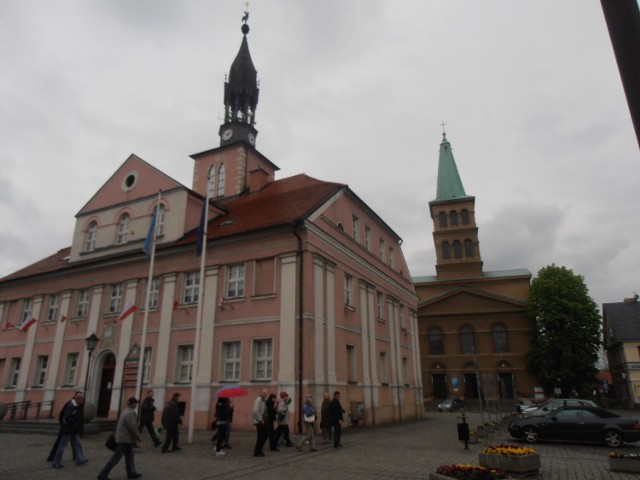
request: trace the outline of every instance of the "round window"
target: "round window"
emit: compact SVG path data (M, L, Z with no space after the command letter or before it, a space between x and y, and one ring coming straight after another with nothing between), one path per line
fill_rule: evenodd
M138 173L136 172L131 172L124 177L122 184L122 188L125 192L130 190L136 185L138 177Z

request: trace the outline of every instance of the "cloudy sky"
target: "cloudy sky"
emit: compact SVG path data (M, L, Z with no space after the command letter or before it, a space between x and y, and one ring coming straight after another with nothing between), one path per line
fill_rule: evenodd
M434 275L435 255L427 203L435 198L438 155L443 120L467 194L476 196L476 216L485 271L526 267L535 275L540 268L556 262L583 276L596 303L617 302L639 290L640 252L640 156L599 1L427 0L253 0L250 5L250 50L261 81L257 148L281 168L278 179L303 172L316 178L346 183L404 239L403 250L413 276ZM70 245L76 213L132 152L190 188L193 154L219 145L224 79L241 43L242 0L57 0L5 0L0 7L0 166L0 277Z

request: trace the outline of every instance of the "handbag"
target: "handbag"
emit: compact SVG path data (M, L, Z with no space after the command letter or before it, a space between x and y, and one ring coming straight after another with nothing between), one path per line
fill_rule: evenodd
M116 450L117 442L116 444L115 433L110 433L105 442L105 445L109 450L114 451Z
M304 422L307 423L314 423L315 421L315 414L310 415L306 415L305 413L304 418Z

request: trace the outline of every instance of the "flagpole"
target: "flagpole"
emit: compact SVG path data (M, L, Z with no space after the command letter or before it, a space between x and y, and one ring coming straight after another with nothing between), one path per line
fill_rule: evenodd
M202 228L202 248L199 277L199 291L196 318L196 327L194 343L194 355L192 376L191 397L191 407L189 411L188 439L188 443L193 443L194 424L196 404L196 386L198 373L200 342L200 333L203 311L204 289L205 278L204 277L205 265L207 246L208 212L210 189L211 174L209 173L207 180L207 187L205 200L204 211L201 228Z
M153 279L153 275L155 256L155 251L157 232L157 223L160 205L161 205L161 189L158 193L157 203L152 221L151 246L148 279L146 287L145 303L144 307L143 326L141 340L140 358L136 386L136 398L140 401L139 406L141 403L141 395L143 376L146 342L146 334L148 322L151 287Z

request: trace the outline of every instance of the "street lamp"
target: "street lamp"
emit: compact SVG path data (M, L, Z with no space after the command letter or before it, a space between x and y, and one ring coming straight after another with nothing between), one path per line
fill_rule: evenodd
M86 399L87 386L92 354L94 350L95 350L100 339L96 335L94 332L90 336L85 339L86 344L86 348L88 352L88 362L86 374L83 394Z

